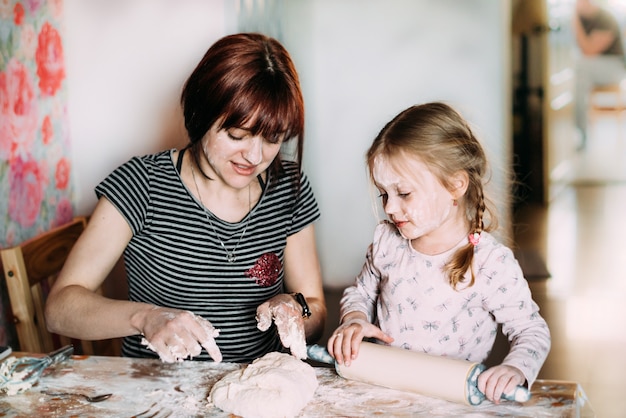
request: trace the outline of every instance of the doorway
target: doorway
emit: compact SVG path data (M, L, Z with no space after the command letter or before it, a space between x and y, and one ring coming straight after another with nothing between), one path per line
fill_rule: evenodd
M571 23L575 0L519 0L513 2L512 13L513 65L513 146L515 170L517 184L514 195L514 210L526 204L546 204L558 194L571 178L577 156L577 145L579 141L574 125L574 75L573 38Z

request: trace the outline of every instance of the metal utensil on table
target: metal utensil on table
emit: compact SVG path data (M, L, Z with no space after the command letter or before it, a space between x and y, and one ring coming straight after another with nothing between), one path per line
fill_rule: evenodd
M0 369L0 390L7 392L12 392L19 393L33 386L39 380L45 369L54 364L59 363L68 359L72 356L74 349L72 345L68 345L54 351L43 357L10 357L4 361Z
M89 402L95 403L96 402L100 402L110 398L112 395L112 393L108 393L106 394L102 394L93 396L89 396L84 394L77 394L81 396Z
M109 399L112 395L112 393L101 394L92 396L87 395L82 393L68 392L58 392L44 391L45 394L55 397L68 397L75 396L80 397L86 400L91 403L100 402Z

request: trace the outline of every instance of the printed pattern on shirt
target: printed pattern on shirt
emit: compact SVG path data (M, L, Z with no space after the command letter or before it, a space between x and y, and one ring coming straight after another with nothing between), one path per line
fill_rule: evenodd
M550 337L547 325L538 312L539 308L532 299L529 287L511 250L497 242L492 235L484 232L474 254L476 282L471 288L462 283L454 290L443 272L443 267L455 250L468 242L467 237L449 251L433 256L422 254L414 250L392 224L384 222L376 228L374 239L367 252L365 264L354 285L346 289L341 301L341 317L351 311L361 311L384 332L394 338L392 345L415 351L482 363L489 355L495 340L499 323L511 342L511 349L504 363L518 367L531 383L535 379L549 351Z

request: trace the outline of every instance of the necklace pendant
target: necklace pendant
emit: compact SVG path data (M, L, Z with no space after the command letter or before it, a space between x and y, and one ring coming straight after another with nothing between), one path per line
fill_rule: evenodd
M194 166L192 162L190 167L193 180L196 190L199 199L201 204L204 209L203 211L206 218L211 228L223 250L225 251L226 255L227 262L233 264L237 259L235 253L238 247L246 232L252 215L248 215L248 219L240 236L231 253L228 251L224 243L221 239L212 222L203 203L199 188L196 180ZM249 211L251 211L250 185L248 185Z

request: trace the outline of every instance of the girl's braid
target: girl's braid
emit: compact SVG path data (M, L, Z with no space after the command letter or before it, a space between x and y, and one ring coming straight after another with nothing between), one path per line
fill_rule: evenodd
M477 197L476 212L474 222L474 230L471 232L480 234L484 229L484 222L483 217L486 210L486 206L483 188L482 182L477 178L475 182L476 187Z

